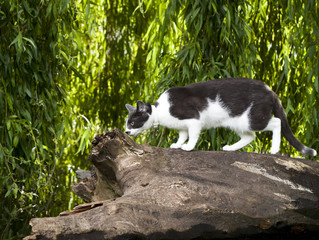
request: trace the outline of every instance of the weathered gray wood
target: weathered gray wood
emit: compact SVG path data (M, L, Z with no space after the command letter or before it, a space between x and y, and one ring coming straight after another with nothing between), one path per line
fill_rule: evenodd
M92 152L89 158L97 169L95 179L88 184L95 184L89 188L86 200L99 202L77 207L72 213L64 212L65 216L31 219L32 233L27 239L181 239L253 238L257 236L262 239L263 234L272 234L272 236L307 237L314 238L319 231L319 163L308 160L295 159L274 155L264 155L255 153L198 151L187 152L175 149L166 149L137 144L119 130L116 130L97 136L93 143Z

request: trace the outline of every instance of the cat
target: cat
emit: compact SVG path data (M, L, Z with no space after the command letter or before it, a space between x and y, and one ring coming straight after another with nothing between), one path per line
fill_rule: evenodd
M186 151L192 151L198 140L201 130L220 127L224 127L232 129L239 135L241 139L232 145L227 145L223 147L223 151L234 151L242 148L254 140L255 136L254 132L261 131L272 131L272 139L271 154L275 154L279 152L281 139L281 131L290 144L304 154L314 156L318 153L313 149L304 146L294 135L289 126L285 112L278 97L267 85L260 81L244 78L227 78L195 83L181 87L174 87L165 91L153 105L141 101L137 101L137 108L128 104L125 105L129 113L126 123L126 134L135 136L145 130L160 125L171 129L175 129L179 131L179 136L178 141L170 146L172 148L180 148Z

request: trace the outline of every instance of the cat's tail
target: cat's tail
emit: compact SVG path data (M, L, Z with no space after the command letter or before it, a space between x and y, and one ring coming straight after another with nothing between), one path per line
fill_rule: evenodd
M290 144L298 150L298 151L311 156L316 156L317 154L316 150L315 150L304 145L296 138L291 130L284 110L278 97L275 94L275 103L273 107L273 115L281 120L281 131L283 135Z

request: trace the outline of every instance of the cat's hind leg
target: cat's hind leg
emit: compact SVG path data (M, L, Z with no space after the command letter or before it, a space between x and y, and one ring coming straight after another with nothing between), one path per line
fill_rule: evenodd
M181 148L181 147L187 139L188 137L188 131L186 130L180 130L179 133L179 137L177 142L172 144L171 144L170 148Z
M229 146L229 145L224 146L223 149L225 151L235 151L242 148L247 145L255 139L255 135L254 132L249 131L249 132L238 133L238 135L241 137L240 141L239 141L234 144Z
M272 139L272 144L271 151L270 149L271 154L275 154L279 152L280 148L281 138L281 121L279 118L273 117L272 117L268 123L268 124L264 130L262 131L271 131L273 132Z

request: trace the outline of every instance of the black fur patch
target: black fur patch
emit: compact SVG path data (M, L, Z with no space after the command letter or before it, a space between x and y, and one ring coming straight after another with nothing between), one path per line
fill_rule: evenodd
M128 123L127 125L128 129L130 129L139 128L143 126L145 122L149 119L149 114L147 112L143 112L135 111L130 115L128 119Z
M168 90L169 96L169 100L171 104L170 110L170 114L175 117L181 120L184 119L193 119L191 118L199 119L200 115L199 113L206 108L208 104L207 99L201 91L201 89L197 86L192 84L184 87L175 87Z
M171 115L181 120L184 119L199 119L200 112L206 109L208 105L207 99L216 100L216 96L218 95L221 102L229 111L231 117L239 116L250 107L251 107L250 117L252 130L261 130L266 127L272 115L272 108L275 97L274 93L268 89L263 82L255 80L242 78L235 78L233 79L220 79L204 82L196 83L182 87L175 87L168 90L170 104L171 102L170 113Z

